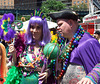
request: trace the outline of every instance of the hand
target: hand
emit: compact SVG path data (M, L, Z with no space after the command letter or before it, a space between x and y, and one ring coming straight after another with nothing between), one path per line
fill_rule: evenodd
M39 76L39 79L37 80L41 81L41 84L46 80L48 76L48 72L40 73L38 72Z
M93 84L93 82L88 78L83 78L76 84Z

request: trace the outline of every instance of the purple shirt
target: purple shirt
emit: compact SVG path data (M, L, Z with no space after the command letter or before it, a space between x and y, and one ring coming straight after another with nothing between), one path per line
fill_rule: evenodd
M86 74L88 74L96 64L100 62L100 45L98 41L89 34L88 33L84 33L83 37L81 38L77 47L72 51L70 61L71 63L75 63L83 66L86 72Z

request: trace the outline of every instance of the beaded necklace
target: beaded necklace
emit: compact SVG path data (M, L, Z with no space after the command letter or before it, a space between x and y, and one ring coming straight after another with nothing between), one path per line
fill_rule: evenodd
M64 62L63 68L62 69L59 75L57 76L59 77L56 76L55 71L55 66L56 60L53 60L53 73L54 77L58 80L63 77L63 76L67 69L69 60L70 60L70 55L74 48L78 46L78 43L81 38L83 35L85 31L80 25L77 31L71 40L68 44L62 51L61 53L63 53L59 56L59 60L62 62Z
M23 76L25 76L29 75L34 72L36 68L41 66L41 65L44 60L44 56L42 51L42 47L39 48L37 52L37 55L35 55L33 51L34 51L34 46L29 46L29 44L25 50L24 54L21 54L21 59L23 56L23 60L26 60L23 62L24 61L19 62L19 67L21 63L22 64L23 63L25 65L31 65L29 66L33 67L28 69L29 73L27 71L26 73L27 69L25 72L25 66L23 71L23 69L21 70L23 74ZM35 61L31 61L29 57L31 56L29 55L32 54L31 57L32 55L32 60L33 60ZM29 50L29 51L28 52L28 50ZM30 53L31 54L29 54L29 53Z

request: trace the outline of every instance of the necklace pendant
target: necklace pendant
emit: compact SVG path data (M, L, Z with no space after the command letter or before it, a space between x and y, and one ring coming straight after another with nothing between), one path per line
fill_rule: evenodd
M74 40L73 43L76 47L78 45L78 41L76 40Z
M27 72L25 72L24 71L23 76L27 76Z

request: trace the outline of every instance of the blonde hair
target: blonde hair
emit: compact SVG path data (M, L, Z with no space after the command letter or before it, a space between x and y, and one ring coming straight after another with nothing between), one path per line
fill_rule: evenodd
M6 51L5 46L1 43L0 44L1 57L1 65L0 66L1 76L4 80L5 81L4 77L6 76L7 71L6 58Z

